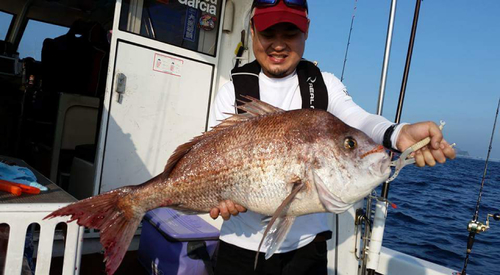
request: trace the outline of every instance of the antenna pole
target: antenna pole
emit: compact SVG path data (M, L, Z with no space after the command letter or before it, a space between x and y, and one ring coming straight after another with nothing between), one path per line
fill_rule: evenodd
M379 96L377 108L377 115L382 115L383 109L383 103L385 95L386 84L387 78L387 73L389 64L390 54L392 43L392 39L396 12L397 0L392 0L387 31L386 45L384 55L381 77L379 92Z
M411 62L412 56L415 40L418 23L420 8L422 0L417 0L416 3L413 22L409 44L403 78L401 87L399 100L395 119L395 123L399 123L401 118L404 100L407 84ZM388 182L383 184L381 195L384 199L388 197L389 186Z
M380 251L382 244L387 214L388 201L387 201L390 184L386 181L382 187L381 198L377 199L376 206L375 215L372 228L373 228L370 240L370 248L368 251L368 259L366 267L368 275L374 275L377 269L380 255ZM421 3L422 0L416 0L416 3L413 22L410 39L404 73L396 118L396 123L399 123L401 114L406 87L411 61L418 22ZM368 212L367 215L372 214ZM381 112L381 105L380 110Z
M383 100L384 102L386 84L390 53L392 44L392 40L396 10L397 4L397 0L392 0L391 2L389 18L387 30L386 42L383 61L380 86L379 93L379 97L377 107L377 115L382 115L383 109ZM366 202L366 219L364 219L364 227L365 229L363 235L363 247L362 252L363 254L361 268L361 275L370 274L374 274L374 269L367 270L368 262L368 242L370 239L370 235L374 236L370 229L370 219L372 211L372 200L371 196L368 196ZM375 261L378 267L378 255Z

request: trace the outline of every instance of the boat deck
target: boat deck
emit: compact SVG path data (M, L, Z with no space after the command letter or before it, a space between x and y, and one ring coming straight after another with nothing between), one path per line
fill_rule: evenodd
M80 275L106 275L104 259L104 255L100 253L95 253L93 254L82 255L81 265L80 266ZM137 251L130 251L126 253L126 254L120 266L115 274L120 275L145 275L148 273L146 271L139 262L137 258ZM51 275L61 275L62 273L63 257L54 257L52 261L50 272Z

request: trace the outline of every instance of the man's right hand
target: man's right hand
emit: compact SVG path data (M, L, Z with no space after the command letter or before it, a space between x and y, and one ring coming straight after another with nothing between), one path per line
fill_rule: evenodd
M229 219L231 215L236 216L241 212L246 212L247 210L246 208L238 204L233 203L231 200L226 200L220 202L218 207L211 208L210 215L213 219L215 219L220 215L225 220L229 220Z

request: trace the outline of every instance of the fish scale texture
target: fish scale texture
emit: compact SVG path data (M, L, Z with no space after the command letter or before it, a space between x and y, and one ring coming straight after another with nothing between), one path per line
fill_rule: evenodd
M313 115L303 115L314 111L308 110L298 110L294 112L278 113L261 116L222 130L196 144L177 164L170 174L168 179L156 184L151 188L155 190L158 204L168 200L179 208L205 212L218 205L221 200L230 199L237 203L244 205L250 210L270 216L291 190L294 180L304 178L306 162L303 161L312 158L310 143L315 142L325 130L316 128L325 126L321 120L324 113L318 112ZM318 200L312 204L316 207L308 211L324 210ZM298 203L295 203L300 208L305 208ZM315 190L309 193L314 197Z

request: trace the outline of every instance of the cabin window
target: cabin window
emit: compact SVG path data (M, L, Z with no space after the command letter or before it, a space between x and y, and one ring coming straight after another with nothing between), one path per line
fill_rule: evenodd
M55 38L65 34L68 32L69 28L57 25L42 22L30 19L27 25L21 40L19 46L18 50L20 58L31 57L39 61L41 60L41 54L43 43L46 38Z
M7 33L11 24L12 18L13 20L13 15L5 12L0 11L0 40L1 40L5 41L7 38Z
M220 0L146 0L142 1L134 0L124 0L122 6L120 22L120 30L134 33L146 37L191 50L214 56L216 51L222 1Z

